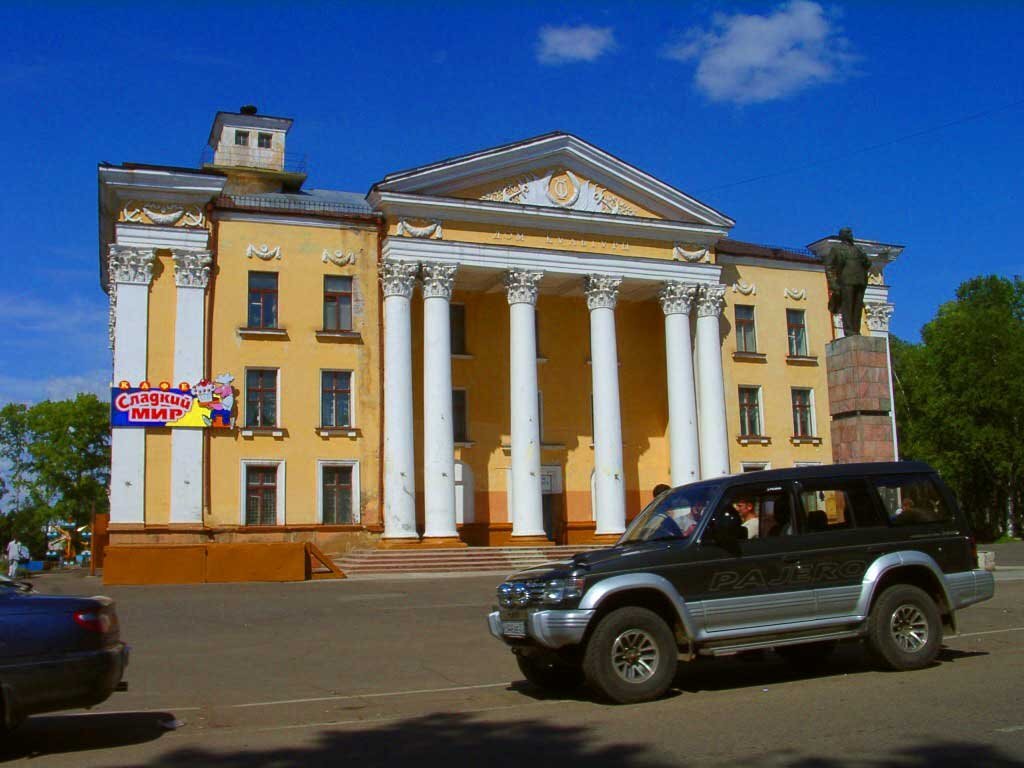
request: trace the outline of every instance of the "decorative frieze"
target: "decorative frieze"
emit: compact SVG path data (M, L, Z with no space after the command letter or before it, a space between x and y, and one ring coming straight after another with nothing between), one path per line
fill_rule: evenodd
M703 317L720 317L724 304L724 296L726 288L725 284L711 284L702 286L697 305L697 310L698 318Z
M605 275L586 275L585 280L585 291L588 309L592 310L601 308L614 309L617 302L618 289L622 281L621 277Z
M418 264L414 262L406 262L395 260L386 260L380 263L380 279L384 297L397 296L409 299L412 294L418 270Z
M756 295L757 291L756 284L750 283L746 283L741 280L737 280L732 286L732 292L747 296Z
M690 263L700 263L709 260L707 248L699 245L676 242L673 248L673 259Z
M324 249L322 255L322 263L332 263L338 266L355 265L357 256L357 252L353 250L347 251L340 249L332 251L329 249ZM364 249L359 249L358 255L364 255Z
M890 303L865 303L864 308L866 320L869 330L876 332L883 332L888 333L889 329L890 320L894 310L894 305Z
M510 305L520 303L536 304L539 289L538 284L544 272L518 269L512 269L506 274L505 283L507 291L507 298Z
M420 226L414 226L406 219L400 219L397 225L397 234L400 236L428 239L443 239L443 227L441 220L433 220L428 224Z
M117 285L111 279L108 294L109 299L108 328L109 348L113 351L115 347L116 306L116 291Z
M197 205L184 205L176 203L127 201L122 208L121 217L124 222L150 224L165 226L200 227L205 226L205 215L201 206Z
M784 288L784 297L790 299L797 301L801 301L806 299L807 293L806 288L795 289L791 288Z
M450 300L453 288L457 265L449 263L423 263L422 268L422 287L424 299L431 298L442 298Z
M178 249L171 249L175 265L175 281L177 287L192 287L205 289L208 285L211 268L212 256L210 252L206 250Z
M258 245L250 243L246 250L246 254L247 258L257 258L266 261L275 260L280 260L282 257L280 246L272 247L265 243Z
M120 283L146 285L151 283L153 275L153 263L156 257L155 249L118 245L109 245L108 272L111 283Z
M693 305L697 299L699 288L697 284L678 281L669 281L664 284L659 294L659 299L665 315L680 314L689 315Z

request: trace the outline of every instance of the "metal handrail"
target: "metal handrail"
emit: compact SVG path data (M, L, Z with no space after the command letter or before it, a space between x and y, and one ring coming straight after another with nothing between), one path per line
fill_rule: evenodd
M218 151L211 147L204 148L201 154L200 166L211 165L236 168L252 168L260 170L280 170L291 173L307 173L307 159L305 155L287 155L281 163L280 154L270 149L246 146L237 148L231 147L223 148ZM215 156L220 154L219 162L215 162Z

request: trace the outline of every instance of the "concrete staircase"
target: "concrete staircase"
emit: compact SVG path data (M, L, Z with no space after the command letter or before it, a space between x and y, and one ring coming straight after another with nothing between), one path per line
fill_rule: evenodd
M354 550L332 559L347 575L353 577L416 574L458 574L489 573L507 575L522 569L551 562L570 559L574 553L603 548L602 546L576 545L572 546L524 547L467 547L463 548L402 550L374 549Z

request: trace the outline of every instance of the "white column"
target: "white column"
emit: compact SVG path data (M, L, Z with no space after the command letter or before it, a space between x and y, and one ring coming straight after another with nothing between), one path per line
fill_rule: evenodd
M385 339L384 362L384 539L418 538L415 513L415 486L410 301L418 267L415 263L388 260L381 263L380 274L384 298L384 329Z
M544 536L541 492L540 455L541 448L539 430L536 329L534 311L542 272L510 270L506 278L507 296L510 307L511 450L512 500L512 536Z
M450 333L450 302L456 269L456 264L422 264L422 286L424 301L424 460L425 538L445 537L450 538L457 537L454 474L454 444L452 414L452 387Z
M625 530L625 497L617 351L614 310L621 278L601 275L588 275L585 281L585 290L590 317L592 385L594 404L595 502L596 534L619 534Z
M111 245L109 251L108 272L113 303L114 385L124 381L135 387L146 378L148 335L148 295L153 271L154 249ZM110 522L114 524L143 524L145 520L145 428L118 427L111 430Z
M699 290L699 286L671 280L663 286L659 297L665 317L666 366L669 413L670 462L671 485L675 486L696 481L700 478L698 427L690 325L690 312Z
M722 366L719 321L724 302L725 286L721 284L703 285L698 299L697 344L699 387L699 430L701 478L711 478L726 475L730 473L723 372Z
M195 384L204 375L205 327L205 293L210 274L211 253L205 250L171 249L175 264L176 304L174 355L174 386L184 382ZM170 522L201 525L203 521L203 430L198 428L181 428L171 430L171 491Z

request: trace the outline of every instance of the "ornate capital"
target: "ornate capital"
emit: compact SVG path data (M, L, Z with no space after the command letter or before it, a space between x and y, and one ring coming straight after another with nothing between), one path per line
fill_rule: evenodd
M700 287L696 284L677 281L668 281L663 286L659 294L659 298L665 315L678 314L690 315L693 304L697 298Z
M888 333L890 320L894 310L894 305L890 303L865 303L864 307L867 326L871 331Z
M177 287L192 287L205 289L208 284L211 270L212 254L206 250L178 249L171 249L175 265L175 281Z
M412 294L419 265L413 262L406 262L394 260L384 260L380 266L380 278L384 297L395 296L410 298Z
M112 284L119 283L129 284L148 285L152 282L153 272L153 263L156 257L155 249L116 245L109 245L108 268L109 279Z
M424 299L431 298L442 298L450 301L457 268L457 264L445 263L423 263L422 268L422 287Z
M601 308L614 309L617 302L618 289L622 281L621 277L594 274L585 276L585 291L588 309L592 310Z
M512 269L506 274L505 283L507 291L507 298L510 305L520 303L536 304L538 293L538 284L543 275L542 271L531 271L519 269Z
M725 284L710 284L701 287L700 296L698 300L697 309L698 318L703 317L720 317L724 304L724 296L726 288Z

